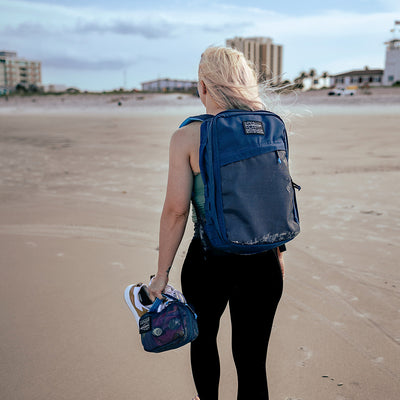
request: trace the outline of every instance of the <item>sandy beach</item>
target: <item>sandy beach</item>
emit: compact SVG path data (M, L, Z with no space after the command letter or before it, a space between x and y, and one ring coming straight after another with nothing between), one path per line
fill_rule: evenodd
M123 290L129 284L147 280L156 271L159 219L164 197L168 166L168 144L172 133L186 116L204 112L198 98L184 95L116 95L43 96L0 99L0 361L0 398L18 400L50 399L89 400L159 399L190 400L195 393L189 365L189 347L161 354L150 354L143 351L135 322L123 300ZM398 400L400 391L400 215L398 195L400 191L400 89L374 89L370 95L331 98L326 91L281 96L282 109L292 111L289 122L292 177L302 188L298 196L302 234L287 246L284 293L275 319L268 358L269 398L278 400ZM222 370L220 400L235 400L236 378L230 350L229 314L226 310L219 337ZM180 270L193 229L190 221L171 273L170 283L180 288Z

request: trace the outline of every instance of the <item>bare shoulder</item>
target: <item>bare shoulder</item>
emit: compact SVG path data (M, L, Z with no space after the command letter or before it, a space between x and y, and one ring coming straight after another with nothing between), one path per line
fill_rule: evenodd
M194 122L190 124L178 129L173 135L171 139L170 148L170 155L174 160L177 156L179 158L184 156L187 161L188 158L191 169L194 173L198 173L200 171L199 162L200 131L201 122Z
M175 131L171 139L171 145L181 147L186 147L191 148L199 142L200 136L200 130L201 122L193 122Z

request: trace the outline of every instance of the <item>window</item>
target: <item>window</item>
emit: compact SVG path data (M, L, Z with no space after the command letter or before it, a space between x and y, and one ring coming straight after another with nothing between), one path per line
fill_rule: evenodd
M395 76L391 75L388 77L388 81L390 82L394 81L394 77Z

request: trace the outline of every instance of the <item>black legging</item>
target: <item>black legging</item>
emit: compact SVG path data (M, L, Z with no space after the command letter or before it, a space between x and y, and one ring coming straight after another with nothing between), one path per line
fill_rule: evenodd
M220 374L220 368L217 344L217 336L220 318L229 301L232 329L232 350L238 377L238 400L268 400L268 392L266 370L266 359L269 338L276 309L282 293L283 283L279 262L275 250L255 255L232 255L216 256L204 252L199 239L195 238L191 243L182 270L182 289L188 303L192 304L198 316L199 336L191 345L191 361L193 377L200 400L217 400Z

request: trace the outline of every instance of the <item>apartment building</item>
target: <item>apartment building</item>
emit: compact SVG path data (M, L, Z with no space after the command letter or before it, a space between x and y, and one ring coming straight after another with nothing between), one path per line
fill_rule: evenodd
M41 63L36 61L32 61L17 57L17 52L0 51L0 88L12 90L19 84L29 87L29 85L34 85L39 86L41 83Z
M235 37L232 39L226 39L226 46L229 47L234 48L242 52L249 61L253 63L259 75L259 80L269 80L274 84L280 83L282 76L283 45L274 44L271 38L265 37L253 37L251 38Z

